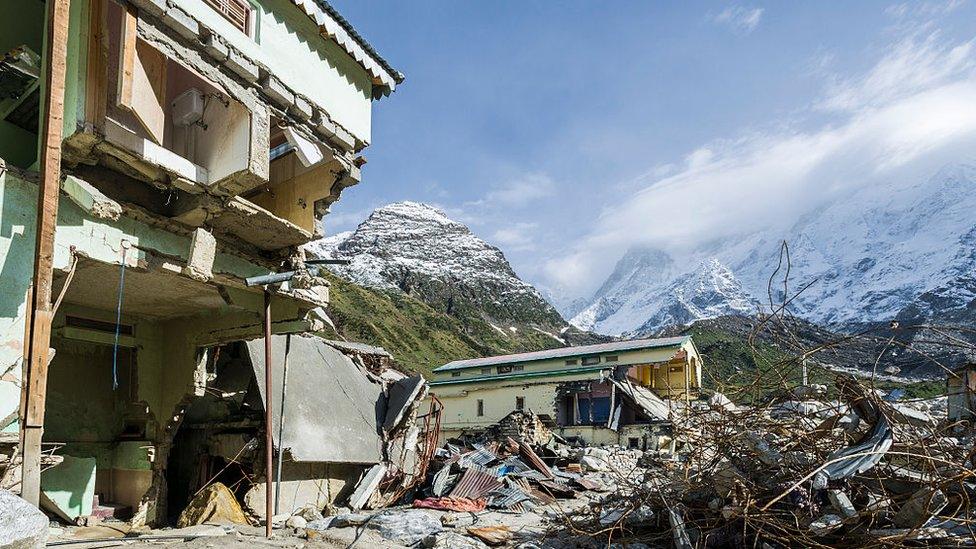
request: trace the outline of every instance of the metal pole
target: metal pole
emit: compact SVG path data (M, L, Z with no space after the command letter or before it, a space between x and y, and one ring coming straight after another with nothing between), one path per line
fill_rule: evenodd
M20 418L22 463L21 496L30 503L38 505L40 494L40 465L46 394L51 323L54 315L51 302L54 246L59 196L62 146L69 15L69 0L47 0L47 45L44 80L46 87L42 106L40 162L40 179L37 208L32 301L27 305L29 325L25 331L28 337L24 345L23 410Z
M270 538L272 534L272 488L273 442L272 431L273 427L272 412L272 364L271 360L272 350L271 335L272 331L271 308L271 292L266 288L264 294L264 307L265 371L265 408L266 412L265 417L266 443L265 453L266 487L266 526L265 531L266 537Z
M291 334L286 334L286 346L283 364L283 376L278 430L279 442L283 441L283 432L285 413L285 398L287 385L288 361L288 356L290 348L290 338ZM279 514L283 453L280 447L277 456L277 465L275 487L275 493L274 508L275 514Z

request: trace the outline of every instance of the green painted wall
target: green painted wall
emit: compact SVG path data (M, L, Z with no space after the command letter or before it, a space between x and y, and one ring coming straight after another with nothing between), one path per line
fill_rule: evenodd
M42 55L44 28L45 6L42 2L35 1L9 2L0 3L0 55L22 45L26 45L37 54ZM37 133L30 132L0 119L0 155L13 165L24 168L30 167L36 161L37 151Z

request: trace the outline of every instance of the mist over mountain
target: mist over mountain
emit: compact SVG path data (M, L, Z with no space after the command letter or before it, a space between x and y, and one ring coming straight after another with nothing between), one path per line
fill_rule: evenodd
M971 164L958 164L946 167L928 179L909 184L866 187L803 216L786 231L763 231L710 243L676 258L664 251L645 247L632 247L617 263L613 272L582 308L572 312L571 322L580 328L613 335L654 332L670 325L726 315L752 314L782 300L784 278L788 272L786 293L794 298L788 307L798 317L837 330L848 330L867 324L899 319L920 322L972 323L976 316L976 167ZM789 263L781 262L780 246L785 239L789 247Z

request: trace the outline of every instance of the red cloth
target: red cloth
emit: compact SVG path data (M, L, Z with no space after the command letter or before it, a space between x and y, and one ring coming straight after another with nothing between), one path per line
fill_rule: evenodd
M486 507L486 499L480 498L475 500L467 498L457 497L430 497L430 498L415 500L413 506L417 508L424 508L462 512L475 512L484 510Z

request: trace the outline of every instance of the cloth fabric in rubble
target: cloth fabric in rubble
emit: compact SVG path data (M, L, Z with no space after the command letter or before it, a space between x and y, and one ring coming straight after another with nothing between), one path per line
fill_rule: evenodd
M475 499L460 497L432 497L414 501L414 507L463 512L474 512L483 511L486 507L486 500L482 498Z

